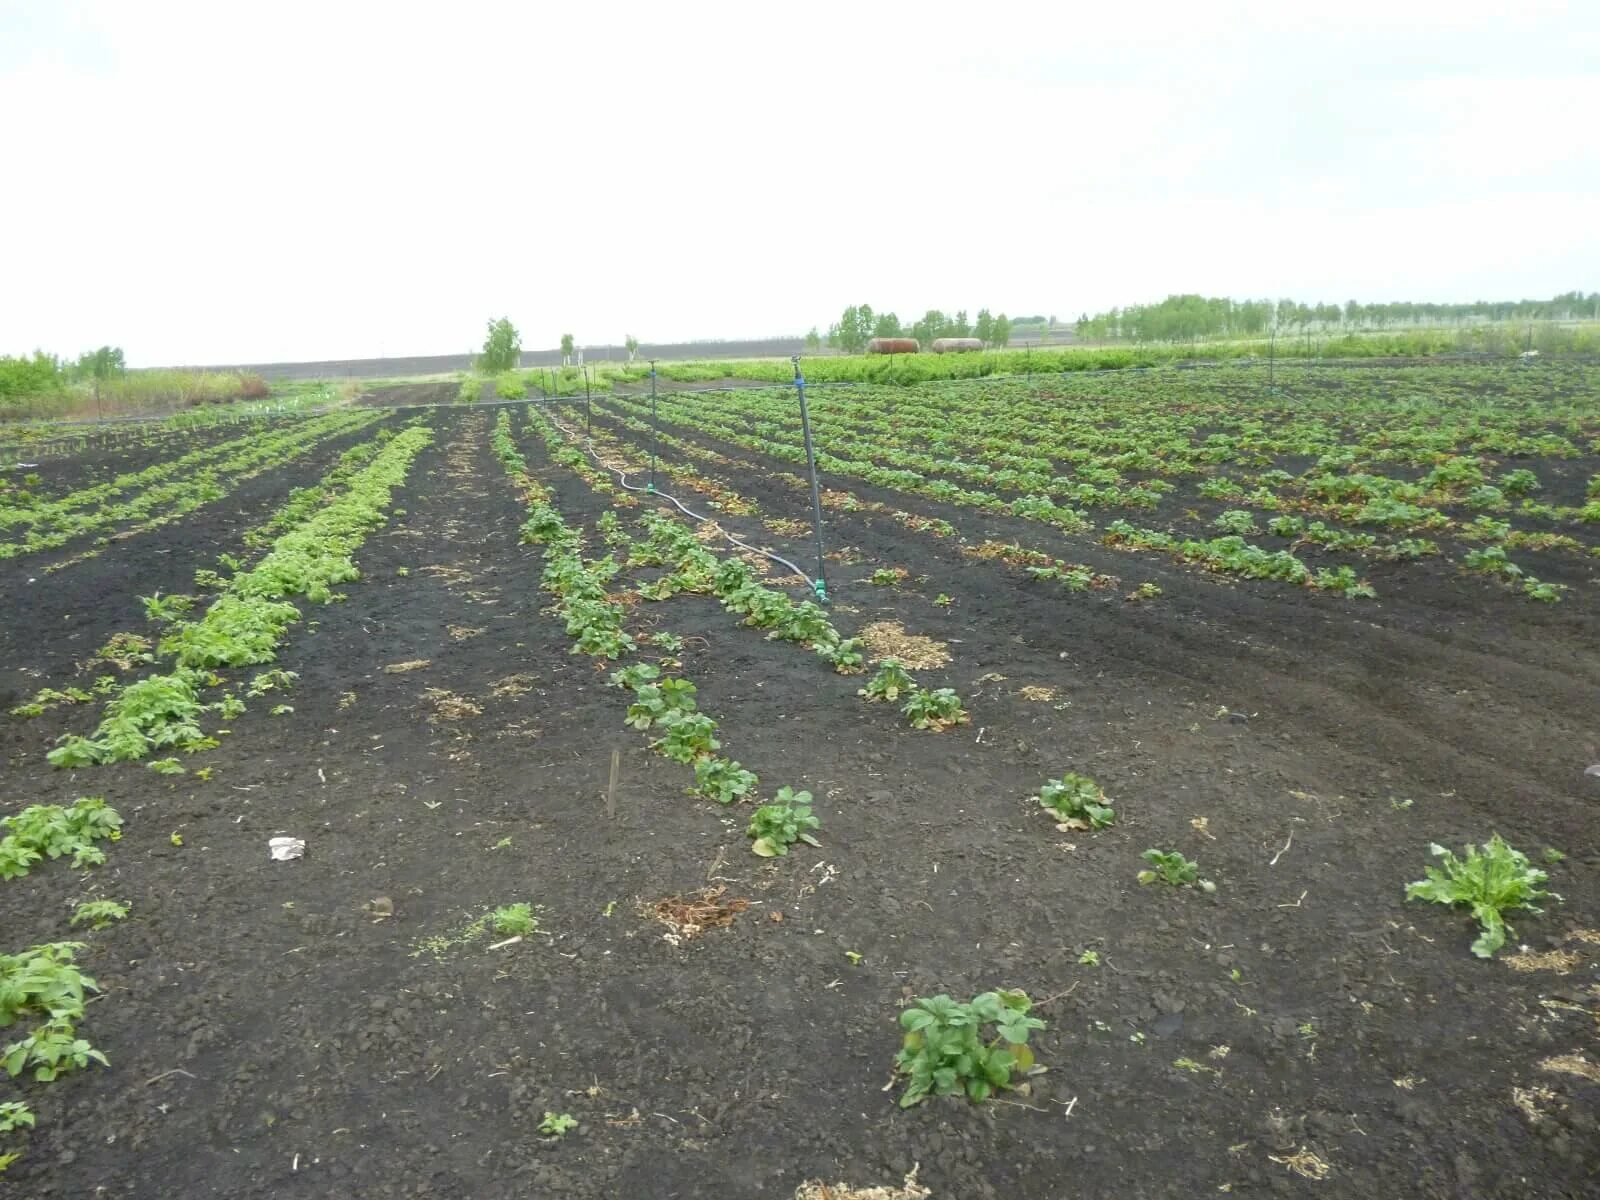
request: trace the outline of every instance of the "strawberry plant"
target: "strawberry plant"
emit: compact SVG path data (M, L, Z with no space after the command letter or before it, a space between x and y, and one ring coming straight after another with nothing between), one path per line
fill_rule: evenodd
M1027 1042L1032 1031L1046 1028L1045 1021L1028 1015L1032 1003L1023 991L1005 990L984 993L963 1004L945 995L917 999L901 1012L902 1046L895 1059L896 1071L910 1078L898 1104L903 1108L913 1107L931 1095L965 1094L971 1102L980 1102L1013 1086L1014 1077L1028 1073L1035 1061Z
M865 657L860 639L838 639L836 632L833 637L820 640L814 643L814 651L838 673L847 675L859 673L864 669Z
M694 766L696 793L724 805L740 800L753 792L758 783L758 777L736 761L718 757L703 757L696 760Z
M897 702L901 696L911 694L916 688L916 684L898 659L886 658L880 661L878 669L864 687L858 690L858 694L872 701Z
M665 732L650 745L665 757L684 764L690 764L703 757L711 756L721 745L715 737L716 722L704 714L674 710L666 713L658 722Z
M1198 864L1188 859L1179 851L1164 852L1154 848L1145 850L1141 856L1151 867L1139 872L1137 878L1141 885L1160 882L1173 886L1195 886L1208 893L1215 891L1215 885L1212 881L1200 878Z
M913 728L925 730L941 731L954 725L968 722L968 715L961 705L960 698L953 689L947 687L931 690L913 688L901 710L908 717Z
M820 820L812 815L810 791L796 791L786 785L779 790L773 801L756 808L746 834L753 839L752 851L762 857L786 856L791 845L798 841L814 847L820 845L809 831L820 826Z
M1505 912L1519 910L1540 914L1543 910L1534 903L1549 898L1562 898L1541 888L1548 878L1547 873L1531 865L1526 855L1510 847L1497 833L1480 847L1466 846L1464 860L1438 844L1432 844L1429 851L1441 862L1425 869L1425 879L1407 885L1406 900L1420 899L1450 906L1467 905L1483 931L1470 948L1477 957L1490 958L1504 945L1507 934L1513 932L1504 919Z
M609 678L609 686L625 688L636 692L643 686L659 679L661 673L659 667L652 663L637 663L613 672Z
M635 700L627 710L626 721L634 729L645 730L657 723L666 723L671 715L693 713L696 707L694 699L697 688L691 681L675 678L666 678L657 683L642 683L635 691Z
M1047 780L1034 798L1063 823L1075 829L1085 830L1106 828L1114 822L1115 814L1099 785L1089 777L1075 773L1067 773L1062 778Z

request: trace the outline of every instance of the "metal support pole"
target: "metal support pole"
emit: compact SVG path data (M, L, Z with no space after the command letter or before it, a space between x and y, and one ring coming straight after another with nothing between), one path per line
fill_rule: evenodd
M816 466L813 440L806 397L804 377L800 369L800 355L793 355L792 360L794 368L794 380L797 388L808 467L810 475L814 540L817 562L817 572L814 586L818 601L824 604L829 603L825 575L825 563L821 530L822 518L820 499L820 489Z
M583 369L585 384L585 404L586 426L586 436L592 435L592 422L589 367L585 365Z
M653 438L651 452L649 492L654 495L656 489L656 472L660 433L657 406L657 373L655 367L655 360L648 360L650 364L651 398L651 409L653 432Z

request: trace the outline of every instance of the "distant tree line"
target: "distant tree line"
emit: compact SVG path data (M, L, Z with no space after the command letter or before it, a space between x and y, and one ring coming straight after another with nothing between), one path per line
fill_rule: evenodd
M992 314L986 309L979 309L975 320L969 321L966 311L962 310L951 316L939 310L930 310L907 328L894 312L875 313L871 306L863 304L846 308L840 319L829 326L826 336L826 345L848 354L861 354L873 338L914 337L925 347L939 337L976 337L986 346L998 348L1009 344L1013 322L1004 314ZM807 348L814 351L821 348L824 338L814 327L806 336Z
M31 396L45 395L59 391L70 382L93 381L97 387L100 382L123 375L126 369L124 352L121 348L104 346L79 355L76 361L68 361L36 350L32 356L0 356L0 400Z
M1306 304L1291 300L1239 300L1203 297L1195 294L1173 295L1156 304L1128 306L1092 316L1085 314L1076 322L1077 335L1084 340L1128 340L1138 342L1178 342L1227 337L1256 337L1274 329L1280 331L1380 329L1417 325L1528 320L1600 319L1600 294L1571 291L1550 299L1450 304L1405 301L1366 304L1352 299L1342 305L1330 303Z

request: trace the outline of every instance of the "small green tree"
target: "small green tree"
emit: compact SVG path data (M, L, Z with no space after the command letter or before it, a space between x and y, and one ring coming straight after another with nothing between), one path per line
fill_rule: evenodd
M998 315L993 319L989 341L991 345L997 348L1003 348L1007 346L1011 337L1012 321L1003 313Z
M890 338L899 337L903 334L902 325L897 315L892 312L878 314L872 330L872 337Z
M487 335L477 365L483 374L499 374L514 368L520 363L521 348L520 335L507 317L489 323Z
M987 346L991 343L993 337L994 319L988 309L979 309L973 329L973 335Z
M76 365L78 375L92 379L94 396L97 408L100 402L100 390L102 382L123 375L126 371L124 352L120 347L103 346L95 350L81 354Z
M571 360L574 353L575 340L573 334L565 333L561 336L560 345L564 365L570 365Z
M805 347L808 353L816 353L820 351L822 344L822 338L817 328L813 326L804 337Z
M626 334L625 339L624 346L629 363L633 362L637 354L639 347L639 343L636 337L631 334Z

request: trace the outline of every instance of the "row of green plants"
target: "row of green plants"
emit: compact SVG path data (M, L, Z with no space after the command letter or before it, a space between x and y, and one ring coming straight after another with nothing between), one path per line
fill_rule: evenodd
M44 1085L93 1063L108 1065L107 1057L80 1034L79 1023L84 1017L88 993L98 990L95 980L83 972L75 957L87 947L82 942L51 942L26 948L18 953L0 953L0 1030L10 1030L0 1042L0 1064L9 1080L27 1079ZM22 879L44 864L60 861L78 871L105 863L105 845L120 840L123 817L100 797L81 797L68 806L35 804L0 820L0 884ZM22 1154L15 1137L36 1127L36 1118L26 1098L0 1098L0 1177ZM76 903L70 924L97 930L128 916L128 906L105 898Z
M1082 520L1073 505L1148 507L1175 502L1171 475L1191 475L1205 498L1243 501L1272 514L1273 534L1302 544L1394 562L1438 553L1438 531L1536 549L1586 553L1596 550L1568 534L1492 523L1488 513L1510 510L1532 522L1585 525L1594 502L1578 508L1541 503L1539 472L1527 466L1505 466L1492 475L1490 455L1570 456L1592 451L1599 428L1582 403L1523 392L1485 404L1480 395L1484 373L1436 368L1452 381L1443 398L1425 401L1362 393L1353 386L1334 389L1339 408L1322 399L1288 408L1281 397L1242 407L1228 380L1210 376L1184 389L1201 393L1204 401L1174 407L1170 395L1150 395L1147 380L1116 380L1126 395L1101 395L1107 383L1069 407L1012 383L888 393L868 388L828 394L813 403L823 468L883 486L1068 528ZM721 396L667 396L660 404L665 420L798 464L803 457L792 394L786 390ZM1221 546L1211 559L1299 579L1288 565L1253 562L1236 547ZM620 397L601 406L644 435L645 406ZM1254 514L1238 507L1218 520L1258 529ZM1534 599L1551 599L1560 589L1535 580L1523 588ZM1283 470L1277 462L1315 454L1312 468L1299 473ZM1575 375L1561 382L1579 394L1593 387ZM1419 473L1416 479L1382 474L1384 465ZM1266 469L1217 475L1226 464ZM839 445L862 454L858 459L828 452ZM1330 526L1329 521L1355 524L1354 531ZM1393 535L1381 540L1361 527ZM1461 508L1471 519L1444 511Z
M509 416L502 409L490 444L529 505L522 539L542 546L545 563L540 586L557 597L556 613L566 621L566 634L574 639L573 651L615 661L639 647L623 626L626 608L606 591L623 567L612 553L600 559L584 559L581 534L565 522L547 489L532 479L510 433ZM662 756L691 767L695 775L692 793L725 805L753 798L759 778L737 761L720 754L716 720L698 709L695 684L685 678L664 676L656 663L641 662L617 669L610 677L611 684L634 694L624 718L630 727L656 733L650 747ZM784 856L796 842L818 845L811 831L821 824L813 813L810 793L785 786L768 802L755 807L747 831L754 853L764 857ZM682 642L669 632L651 634L651 644L669 656L682 649Z
M810 599L795 602L788 594L764 584L755 569L741 557L719 556L707 548L684 521L655 509L639 518L647 536L635 542L622 533L614 513L602 517L599 526L609 545L626 551L628 565L667 568L660 577L638 585L637 592L647 600L661 601L681 592L716 596L727 611L742 616L742 624L767 631L767 638L805 645L839 674L856 674L866 669L866 651L859 639L847 638L830 622L825 609ZM888 657L878 662L878 672L858 694L871 701L888 700L898 703L914 729L943 730L968 721L959 697L952 688L926 689L915 683L900 661ZM549 426L541 413L535 418Z
M218 670L272 662L287 630L301 615L291 596L319 604L333 601L335 586L360 577L352 556L370 531L386 522L390 493L404 482L414 458L435 436L427 426L413 425L393 436L368 465L349 477L347 488L273 541L271 549L252 567L221 581L221 593L193 620L180 619L177 611L156 649L172 669L114 688L92 735L65 734L48 754L49 762L61 768L152 758L163 762L174 751L192 754L217 745L203 730L201 722L210 713L229 720L244 710L243 702L230 693L214 704L203 701L203 690L223 684Z
M382 417L373 411L335 414L282 426L267 433L257 433L188 454L52 500L35 502L14 497L8 506L0 507L0 527L27 529L23 538L0 543L0 559L59 547L78 537L121 526L151 529L227 496L240 482L300 457L328 439L359 431Z

